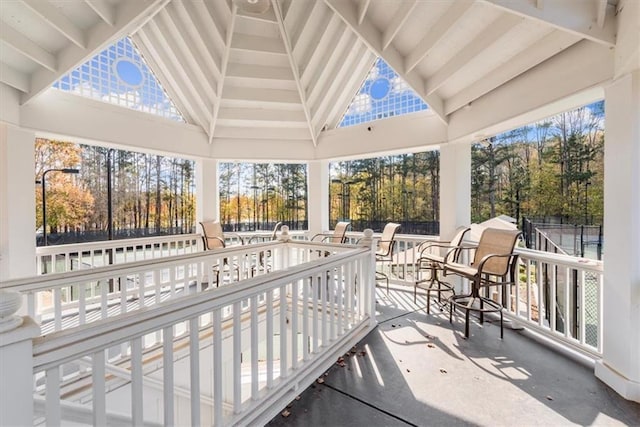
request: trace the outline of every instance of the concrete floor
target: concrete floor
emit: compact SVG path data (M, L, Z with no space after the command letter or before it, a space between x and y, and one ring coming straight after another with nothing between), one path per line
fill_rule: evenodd
M506 327L504 340L499 339L499 325L487 322L482 326L472 321L470 340L464 340L464 318L460 315L451 326L448 321L448 314L441 312L433 302L430 316L426 314L424 297L418 297L418 306L414 305L412 292L392 290L390 295L378 288L378 327L356 346L356 353L344 358L344 366L334 365L323 378L324 383L317 383L302 393L299 400L293 402L287 410L290 414L286 417L279 415L270 422L269 426L399 426L414 425L553 426L576 425L619 426L640 426L640 405L624 400L595 377L592 370Z

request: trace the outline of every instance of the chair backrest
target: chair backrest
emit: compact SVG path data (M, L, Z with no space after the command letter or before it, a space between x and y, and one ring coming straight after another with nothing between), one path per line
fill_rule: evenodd
M210 250L218 248L225 248L225 240L223 230L221 225L219 221L205 221L200 223L203 233L203 239L205 250Z
M277 222L274 227L270 240L276 240L277 238L277 232L283 224L282 222Z
M477 267L478 263L487 255L508 255L513 253L520 231L518 230L511 230L492 228L487 228L482 233L474 258L472 265ZM504 276L508 271L511 259L508 257L496 257L488 260L483 267L483 272L493 275L500 276Z
M450 246L454 247L458 247L461 245L464 238L470 230L470 227L466 226L459 226L455 231L452 237L448 241ZM460 252L461 252L459 248L458 249L454 249L455 253L454 252L452 260L457 260ZM443 257L450 249L445 248L441 248L440 252Z
M391 222L386 224L383 230L379 243L378 248L378 252L386 255L390 255L392 250L395 243L395 233L400 229L401 224Z
M332 235L329 240L330 243L344 243L346 240L346 233L351 223L346 221L344 222L338 222L335 227Z

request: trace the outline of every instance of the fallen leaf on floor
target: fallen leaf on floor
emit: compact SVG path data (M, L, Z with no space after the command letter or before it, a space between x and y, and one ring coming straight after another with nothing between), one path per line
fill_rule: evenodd
M292 408L293 404L293 402L289 403L286 407L288 409Z
M340 367L344 367L347 365L343 362L340 362L339 365Z
M399 362L402 363L402 361L403 360L399 359Z
M299 395L295 397L295 400L298 401L301 399L301 395L300 397Z
M430 343L429 343L426 345L430 348L434 348L435 346L434 344Z
M547 395L546 398L548 400L553 401L554 400L551 396Z
M411 371L408 369L405 370L409 373Z
M390 326L394 328L397 326L394 324L393 324Z
M325 382L323 378L318 378L317 381L318 384L323 384Z
M286 418L286 417L290 416L291 412L287 410L283 411L281 415Z
M354 354L356 353L356 349L354 346L351 350L351 353Z
M442 368L440 370L441 373L446 374L447 372L447 370Z

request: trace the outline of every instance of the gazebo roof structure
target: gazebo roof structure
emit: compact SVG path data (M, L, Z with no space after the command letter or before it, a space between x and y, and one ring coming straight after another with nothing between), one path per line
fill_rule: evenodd
M162 144L147 146L105 132L81 130L76 125L60 125L57 119L48 124L40 116L55 117L57 112L74 113L53 104L70 102L68 96L48 90L58 79L125 35L129 35L187 122L179 133L183 144L170 146L169 151L202 157L307 160L407 149L463 139L476 138L604 96L600 86L628 68L638 55L623 55L624 63L616 64L616 50L627 42L616 36L621 20L616 11L622 9L617 0L519 1L381 1L359 0L205 1L149 0L132 2L120 0L50 1L2 1L1 59L3 91L17 101L21 124L43 132L166 151ZM378 55L387 62L416 94L430 106L411 125L412 135L390 141L386 133L365 142L351 130L335 129ZM100 112L102 120L121 128L134 115L118 112L117 119ZM340 143L346 136L353 142L347 145Z

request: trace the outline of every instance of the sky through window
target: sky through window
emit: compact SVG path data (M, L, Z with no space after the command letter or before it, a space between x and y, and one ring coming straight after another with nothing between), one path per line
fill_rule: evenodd
M419 97L415 93L403 79L394 72L391 68L382 58L378 58L365 80L353 99L338 127L346 127L389 117L421 111L428 109L427 104Z
M54 88L133 109L157 115L177 121L186 122L144 61L129 37L124 37L108 47L88 61L79 67L65 75L53 84Z

